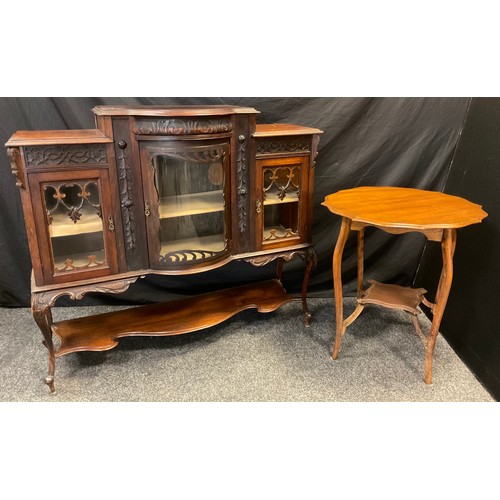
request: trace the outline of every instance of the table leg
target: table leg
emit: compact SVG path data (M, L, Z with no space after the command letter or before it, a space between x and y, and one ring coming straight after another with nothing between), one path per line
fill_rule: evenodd
M443 233L443 238L441 243L442 247L442 251L443 265L434 307L434 313L428 340L426 347L425 374L425 381L428 385L432 383L432 370L433 354L437 337L451 287L453 276L453 259L456 243L456 229L445 229Z
M362 298L364 291L363 285L364 279L364 228L361 228L358 233L357 246L357 292L357 297L358 299Z
M345 329L343 318L343 306L342 283L341 269L343 252L350 230L351 220L343 216L341 226L334 252L332 265L333 269L333 282L335 299L336 321L335 345L332 354L332 360L337 358L340 347L341 340Z

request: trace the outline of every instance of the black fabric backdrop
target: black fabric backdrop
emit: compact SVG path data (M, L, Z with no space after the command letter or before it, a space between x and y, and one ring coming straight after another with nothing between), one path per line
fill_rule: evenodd
M500 267L498 263L500 252L500 199L499 195L500 179L500 98L474 98L471 103L464 128L444 190L450 194L463 197L482 206L489 215L482 222L459 230L454 261L453 284L441 325L440 331L455 351L474 373L496 400L500 402L500 337L498 333L500 317L498 284L500 280ZM416 286L423 286L429 290L428 298L432 300L435 295L442 262L440 246L428 244L425 249L415 281Z
M320 205L326 195L338 190L364 185L389 185L442 191L469 104L470 98L337 98L319 97L281 98L271 97L219 98L86 98L0 98L0 141L4 144L15 130L94 128L93 106L105 104L158 104L162 105L223 104L250 106L259 110L258 123L292 123L319 128L325 132L320 141L316 169L313 239L320 261L310 281L310 296L332 296L331 259L341 220ZM11 173L8 158L4 151L0 159L0 306L29 306L31 266L19 193ZM186 276L149 276L133 285L127 292L118 296L88 295L78 305L97 304L142 303L209 291L272 276L276 270L274 264L258 269L248 264L236 262L210 272ZM367 278L408 285L412 283L425 243L425 236L417 234L393 236L374 230L367 230L365 244L365 271ZM348 241L344 254L344 290L347 295L355 293L356 270L355 237ZM303 262L299 259L285 265L284 283L289 292L299 292L303 273ZM77 305L64 297L57 303L61 305Z

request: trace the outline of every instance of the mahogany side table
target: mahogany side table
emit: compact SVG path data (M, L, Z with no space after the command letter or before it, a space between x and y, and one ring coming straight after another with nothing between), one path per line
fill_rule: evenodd
M405 311L411 315L414 326L425 347L425 382L431 385L433 353L439 329L451 287L453 275L453 258L456 242L456 229L480 222L488 215L480 206L459 197L436 192L409 188L391 187L358 187L328 195L323 203L331 212L342 217L342 224L333 255L333 278L336 314L336 325L335 342L332 354L333 359L337 358L342 338L347 328L361 313L367 304L374 304ZM425 299L426 290L421 288L417 289L379 283L373 280L368 281L372 285L365 290L363 265L364 251L364 228L371 226L392 234L400 234L417 231L424 234L428 240L441 242L443 264L434 304ZM347 319L343 319L342 285L341 272L342 255L350 230L357 231L357 305L354 311ZM434 315L429 333L425 335L420 326L417 316L420 312L418 308L420 303L426 304Z

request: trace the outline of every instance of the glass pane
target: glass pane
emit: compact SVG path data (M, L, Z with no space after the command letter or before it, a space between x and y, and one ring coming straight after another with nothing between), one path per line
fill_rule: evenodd
M264 179L264 209L263 242L270 242L277 240L294 237L298 237L299 213L298 209L300 194L300 165L293 165L291 166L283 166L272 168L264 168L263 173Z
M105 259L103 229L99 188L98 180L78 180L69 182L44 184L43 190L54 263L54 273L59 273L76 270L100 267L105 266Z
M197 260L210 259L225 251L227 246L224 211L225 206L224 191L224 151L221 147L201 152L176 152L162 154L155 156L153 162L155 169L155 183L159 194L160 240L161 244L160 263L167 265L171 264L190 263Z

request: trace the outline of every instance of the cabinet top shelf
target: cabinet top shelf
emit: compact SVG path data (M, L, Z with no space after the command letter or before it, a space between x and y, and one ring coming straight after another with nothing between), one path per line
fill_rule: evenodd
M114 116L163 116L168 117L191 116L212 116L236 114L247 114L258 113L260 112L250 107L213 105L197 106L160 106L156 105L131 107L123 105L124 106L95 106L92 111L95 115Z
M66 144L84 144L113 143L112 139L105 136L100 130L94 129L82 129L78 130L57 130L35 131L26 130L22 131L18 131L14 133L5 145L8 147L23 146L49 145Z
M321 134L324 132L318 129L290 124L275 123L277 124L257 124L255 134L254 132L253 137L257 138L279 136L308 135L315 134Z

